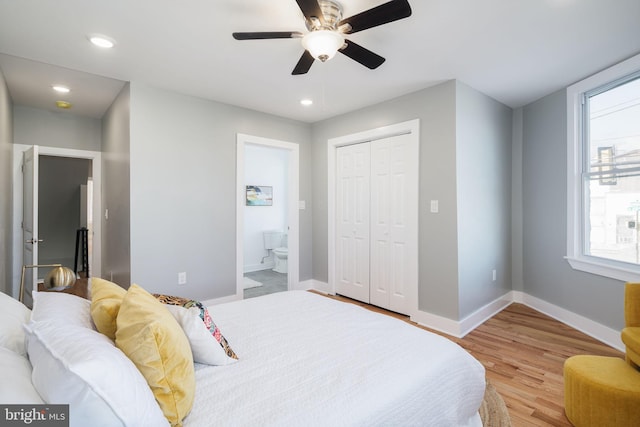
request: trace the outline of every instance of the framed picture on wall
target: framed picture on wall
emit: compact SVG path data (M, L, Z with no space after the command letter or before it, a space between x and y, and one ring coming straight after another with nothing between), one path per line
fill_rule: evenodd
M266 186L246 185L246 206L272 206L273 202L273 188L270 186Z

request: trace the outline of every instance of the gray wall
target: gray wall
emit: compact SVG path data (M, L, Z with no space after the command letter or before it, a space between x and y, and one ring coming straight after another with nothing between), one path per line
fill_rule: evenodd
M511 290L511 169L512 109L462 83L456 82L456 148L458 243L458 267L459 318L464 318L479 308L502 296ZM492 270L496 270L496 281L493 281Z
M242 133L281 140L300 144L301 169L300 194L311 197L310 146L310 130L307 124L235 107L153 88L132 82L131 87L131 146L131 280L153 291L182 295L201 300L234 295L236 291L236 183L236 133ZM311 279L310 227L311 213L308 209L300 212L300 280ZM187 285L177 286L178 272L187 272Z
M513 111L512 118L512 157L511 180L512 187L511 196L512 200L511 213L511 224L512 242L511 246L512 270L512 275L511 279L513 291L524 292L523 263L523 193L522 173L523 159L523 108L518 108Z
M12 185L13 129L12 106L11 100L4 76L0 69L0 291L10 294L12 293L12 275L11 268L13 260L12 255L12 242L13 238L12 227Z
M82 116L77 116L68 111L53 112L14 104L12 108L13 116L13 144L35 145L71 149L94 151L100 151L101 139L101 120ZM14 266L12 274L19 278L19 260L14 260L13 263L18 262L18 266ZM17 206L17 213L22 211L21 206ZM17 256L21 258L21 254L17 252ZM12 164L9 169L12 170Z
M102 204L104 211L108 210L108 219L102 213L102 276L126 288L130 285L131 270L130 251L130 103L130 87L127 83L102 118Z
M61 148L77 149L93 151L101 151L101 121L97 119L75 115L68 111L53 112L46 110L16 105L13 109L14 119L14 143L18 144L47 146Z
M624 291L623 282L573 270L564 258L566 254L567 224L567 137L566 90L560 90L524 107L523 112L523 226L524 292L617 330L624 326L623 311Z
M463 148L477 144L488 144L495 158L489 161L497 167L496 175L483 180L484 190L509 191L508 183L511 159L509 146L511 134L510 110L485 96L455 81L451 81L354 112L313 124L313 170L314 182L313 263L315 279L326 282L328 278L327 215L327 139L418 118L420 119L419 284L419 310L458 320L463 309L465 315L495 298L497 293L509 288L509 223L510 199L508 195L488 195L499 206L487 206L483 215L498 214L492 230L499 235L483 237L485 242L493 236L491 251L474 252L474 263L485 270L492 265L487 277L490 283L477 284L465 279L462 290L472 295L459 301L458 220L458 208L456 165L456 131L461 132ZM501 282L491 284L491 271L494 267L501 270ZM474 174L464 175L463 191L472 186L469 182L479 171L475 166ZM429 210L430 200L439 200L439 214L431 214ZM457 122L456 104L461 109L459 126Z

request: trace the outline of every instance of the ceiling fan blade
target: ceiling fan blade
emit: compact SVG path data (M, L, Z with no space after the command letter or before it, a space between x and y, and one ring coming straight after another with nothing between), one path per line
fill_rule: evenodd
M290 32L235 32L232 34L235 40L247 40L270 39L295 38L300 38L304 35L300 32L294 32L288 31Z
M311 22L311 18L317 18L321 25L325 25L324 16L317 0L296 0L297 3L306 19Z
M313 57L306 49L292 72L292 75L297 75L306 74L309 70L314 61Z
M356 61L370 69L375 69L385 62L385 58L384 58L365 48L351 41L345 40L346 46L338 51Z
M407 0L393 0L368 10L344 19L337 26L342 26L348 23L351 28L343 33L350 34L370 28L405 18L410 16L412 12L409 4Z

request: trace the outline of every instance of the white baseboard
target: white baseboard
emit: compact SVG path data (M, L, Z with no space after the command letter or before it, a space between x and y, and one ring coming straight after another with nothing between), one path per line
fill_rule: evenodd
M513 302L511 292L509 292L480 308L460 321L461 327L460 326L461 338L479 326L487 320L503 310Z
M202 301L202 304L206 307L215 305L234 301L242 299L242 295L235 294L233 295Z
M410 320L428 328L459 338L463 337L514 302L521 303L553 318L586 334L624 353L625 347L620 337L620 332L580 315L540 299L519 291L509 291L509 292L480 308L470 315L459 321L419 310L414 314L410 316ZM327 294L332 294L327 283L311 279L304 282L305 289L312 289Z
M333 295L334 293L330 288L328 283L313 279L312 279L304 282L304 283L308 283L309 287L308 289L316 290L317 291L324 294Z
M504 309L513 302L511 295L507 293L477 310L460 321L453 320L426 312L418 310L411 318L411 320L421 325L456 337L461 338L468 334L487 320Z
M608 327L585 317L522 292L516 291L512 291L514 302L519 302L568 325L620 351L625 352L625 347L620 336L620 331Z
M262 264L255 264L243 266L243 273L247 273L272 269L276 266L275 265L274 261L268 261Z
M418 310L417 312L410 316L410 320L422 326L456 337L461 337L461 333L460 322L441 316Z
M295 284L293 290L305 290L303 291L314 289L313 285L314 279L310 279L308 280L303 281L299 282L296 286Z

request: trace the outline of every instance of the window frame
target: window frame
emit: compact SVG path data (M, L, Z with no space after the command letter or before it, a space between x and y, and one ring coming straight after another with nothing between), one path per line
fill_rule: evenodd
M583 136L586 132L583 111L583 105L586 95L609 85L614 86L619 80L640 72L640 54L633 57L572 85L567 88L567 146L568 150L567 161L567 253L566 258L573 269L624 281L640 282L640 266L635 266L631 264L584 254L585 242L584 222L588 214L584 200L587 195L587 190L582 188L582 176L584 161Z

